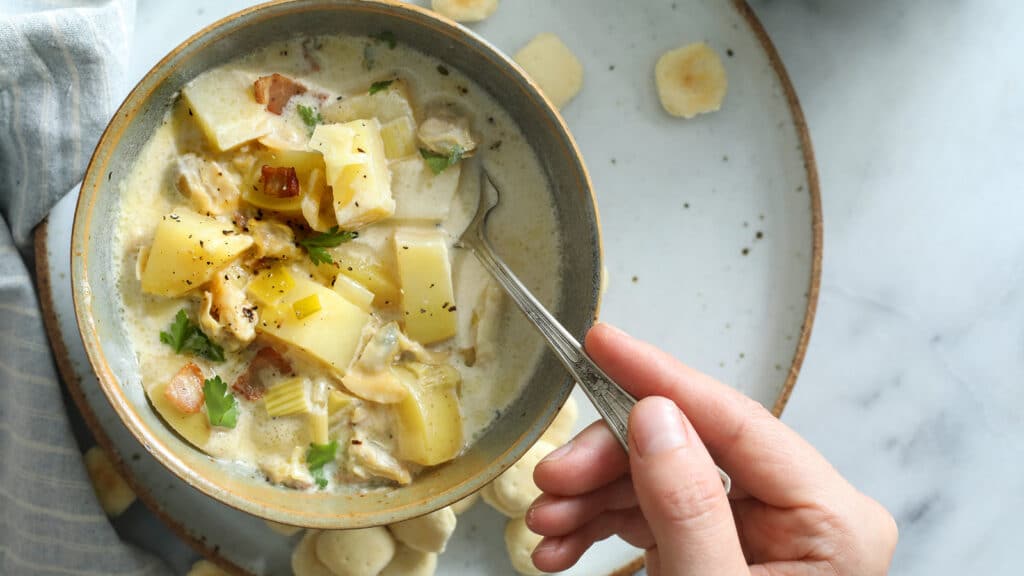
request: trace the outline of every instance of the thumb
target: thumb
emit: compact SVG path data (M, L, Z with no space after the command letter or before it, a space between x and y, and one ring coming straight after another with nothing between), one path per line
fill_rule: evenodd
M629 421L630 458L632 479L640 506L657 543L658 571L662 574L693 576L749 574L740 544L727 497L711 458L689 421L672 401L661 397L646 397L632 409Z

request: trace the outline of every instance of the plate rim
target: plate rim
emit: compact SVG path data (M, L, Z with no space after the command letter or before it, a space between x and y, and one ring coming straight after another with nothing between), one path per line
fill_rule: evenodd
M138 480L124 461L85 398L80 379L72 365L68 350L59 327L53 295L48 252L46 248L48 219L44 219L34 230L34 246L36 281L41 311L59 373L71 397L95 440L144 505L177 536L198 553L232 574L247 576L251 574L220 554L219 548L210 546L190 532L187 527L168 515L157 502L149 489ZM823 219L818 171L808 126L798 97L782 59L761 22L747 0L732 0L732 5L754 33L782 87L801 148L811 204L812 260L804 319L786 379L771 409L773 415L780 417L793 391L805 358L817 311L823 260ZM611 576L635 575L643 566L643 555L611 572ZM242 11L252 10L258 6L253 6ZM226 18L235 18L236 12Z

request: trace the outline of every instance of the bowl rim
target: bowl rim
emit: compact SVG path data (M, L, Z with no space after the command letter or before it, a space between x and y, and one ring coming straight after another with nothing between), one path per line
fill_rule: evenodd
M269 507L254 498L223 489L185 463L174 449L152 435L108 363L95 328L88 268L89 234L99 187L113 154L113 149L140 111L145 109L157 87L188 60L172 63L184 51L196 45L202 50L218 41L229 26L239 19L248 18L247 26L290 14L323 10L354 10L377 13L427 26L483 56L521 87L566 147L567 158L576 165L579 188L586 192L593 215L594 273L591 279L591 295L586 304L593 312L586 321L591 324L598 318L600 308L604 253L600 218L593 184L577 143L557 108L517 63L475 32L431 10L398 0L271 0L230 14L202 28L171 50L143 75L115 111L99 139L87 166L75 208L70 249L72 293L76 324L91 368L107 400L132 435L163 466L187 485L228 506L257 517L287 524L322 529L345 529L384 524L425 514L448 505L474 492L498 475L525 453L554 417L573 389L571 377L559 381L555 401L542 415L538 425L525 430L478 473L431 496L382 512L368 512L355 515L313 516L293 508ZM258 14L285 6L282 12Z

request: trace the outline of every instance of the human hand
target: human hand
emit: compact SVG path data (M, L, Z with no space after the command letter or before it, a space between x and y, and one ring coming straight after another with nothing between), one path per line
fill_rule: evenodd
M630 544L645 549L647 570L650 575L725 575L784 576L795 575L870 576L886 574L897 542L897 526L885 508L850 485L814 448L755 401L675 360L670 356L607 325L598 324L586 337L586 351L610 376L640 400L629 418L629 456L602 422L596 422L537 466L533 479L544 493L533 505L525 518L531 530L546 537L532 554L535 565L545 571L560 571L572 566L593 543L617 534ZM727 498L711 457L733 477L732 490Z

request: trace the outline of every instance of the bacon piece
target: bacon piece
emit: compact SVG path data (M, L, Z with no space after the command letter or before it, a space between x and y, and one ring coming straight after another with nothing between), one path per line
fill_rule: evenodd
M199 412L204 402L203 384L204 380L203 374L200 369L195 363L189 362L183 366L168 384L164 391L166 399L179 411L185 414L194 414Z
M262 377L262 371L272 369L282 375L293 375L293 369L290 363L274 348L267 346L260 349L251 361L248 367L238 376L231 388L252 402L259 399L266 393L266 387Z
M263 187L263 194L268 197L277 198L289 198L298 196L300 192L300 187L296 172L293 167L276 167L265 165L261 169L261 180Z
M263 76L257 79L254 84L254 93L257 103L265 104L268 111L275 114L280 115L290 99L294 96L305 93L307 89L304 85L280 74L275 73L269 76Z

